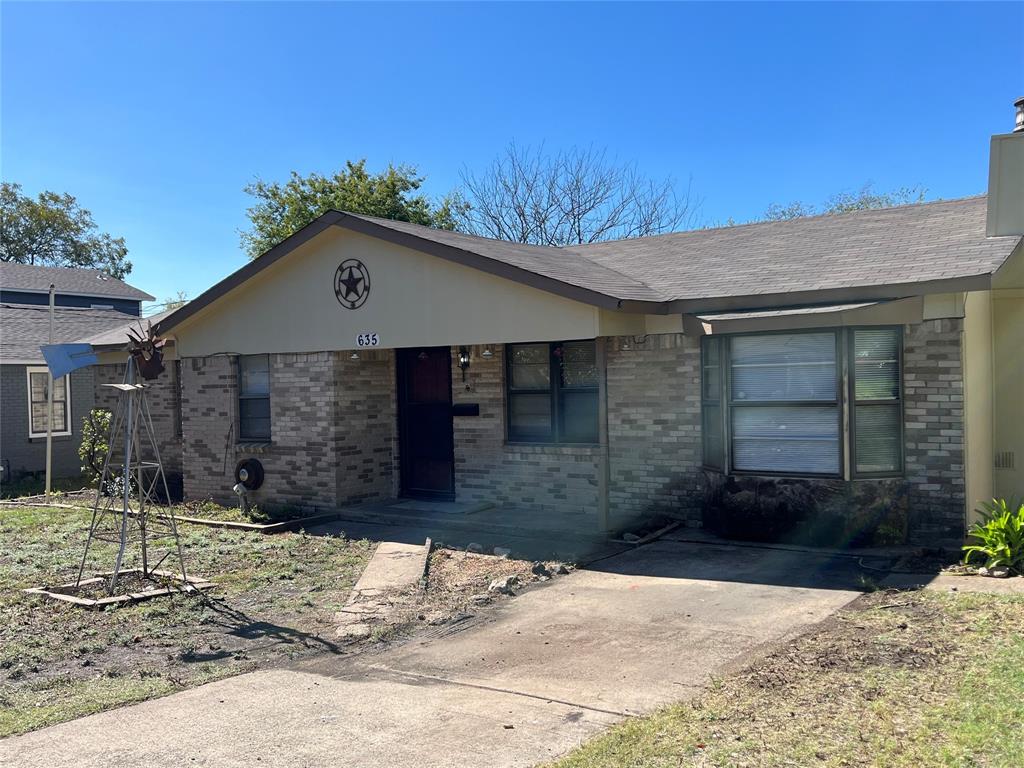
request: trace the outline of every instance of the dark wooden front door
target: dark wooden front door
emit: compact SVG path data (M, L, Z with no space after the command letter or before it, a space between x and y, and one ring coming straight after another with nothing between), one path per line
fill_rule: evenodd
M454 446L453 442L451 356L449 347L398 349L397 364L401 482L402 495L423 498L454 499Z

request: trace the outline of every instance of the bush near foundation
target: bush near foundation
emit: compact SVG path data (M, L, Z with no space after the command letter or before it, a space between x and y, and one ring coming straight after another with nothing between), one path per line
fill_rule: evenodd
M987 568L1005 567L1018 574L1024 574L1024 501L1000 499L993 499L992 502L982 504L977 511L981 513L982 519L969 530L969 538L974 541L964 546L964 563L968 565L975 556L983 558Z

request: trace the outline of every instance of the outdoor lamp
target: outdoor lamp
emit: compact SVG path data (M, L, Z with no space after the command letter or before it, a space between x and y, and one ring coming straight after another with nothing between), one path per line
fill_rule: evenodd
M466 372L470 365L470 349L466 346L460 346L459 349L458 365L462 372L462 380L464 384L466 381Z
M485 359L489 359L493 357L493 352L489 345L488 345L481 354L481 357Z

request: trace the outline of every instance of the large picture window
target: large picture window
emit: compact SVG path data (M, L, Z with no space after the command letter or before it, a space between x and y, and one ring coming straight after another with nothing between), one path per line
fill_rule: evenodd
M239 439L249 441L263 441L270 440L271 434L269 371L269 355L246 355L238 357L239 389Z
M46 437L48 418L48 394L49 376L47 367L27 367L27 382L29 406L29 438ZM56 436L71 435L70 387L67 375L53 381L53 410L54 422L52 434Z
M892 475L902 472L902 420L900 375L901 335L896 327L707 337L702 341L702 408L704 463L708 468L729 471L787 475L843 476L844 450L849 452L853 476ZM849 445L843 442L844 394L842 386L844 362L849 376L848 412L851 424Z
M543 343L508 345L507 350L507 368L506 377L508 424L508 438L510 442L596 443L598 439L598 370L595 341L574 341L553 344Z

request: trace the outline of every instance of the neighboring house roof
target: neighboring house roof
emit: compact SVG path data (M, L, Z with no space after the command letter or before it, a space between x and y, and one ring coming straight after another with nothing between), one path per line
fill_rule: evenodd
M122 321L121 325L76 339L75 341L81 343L87 343L98 349L118 349L127 346L129 328L134 329L137 335L143 335L142 332L151 324L155 326L158 322L171 314L175 310L166 310L148 317L138 318L131 318L131 322L125 322L125 317L122 313Z
M49 310L48 306L26 305L2 303L0 307L0 364L27 363L44 363L39 347L49 343ZM54 343L74 342L85 336L125 325L126 315L116 310L58 307L54 311Z
M1019 236L986 238L986 196L744 225L566 247L525 245L331 210L170 315L158 328L162 334L333 225L403 245L563 296L603 307L655 313L719 311L817 303L833 304L901 297L917 293L985 289L993 274L1023 240Z
M1 262L0 267L0 288L10 291L17 291L33 293L47 293L52 283L57 294L124 299L143 301L152 301L154 297L120 280L104 274L101 270L80 268L55 267L28 265L12 262Z

